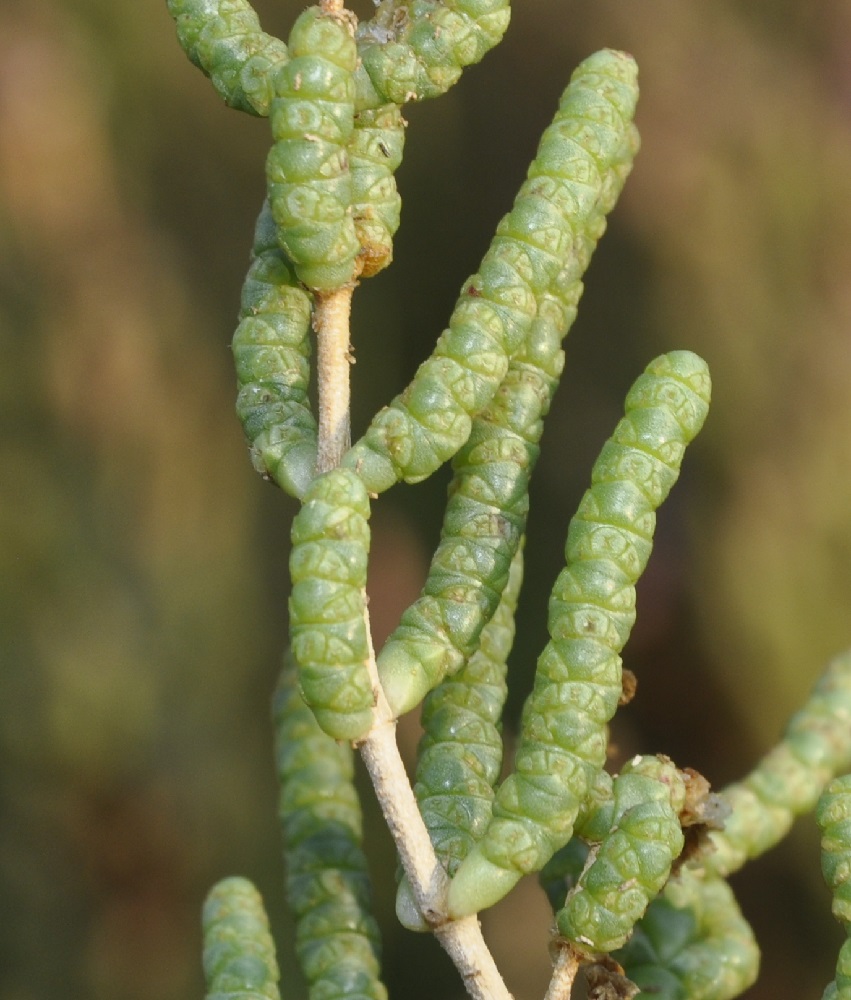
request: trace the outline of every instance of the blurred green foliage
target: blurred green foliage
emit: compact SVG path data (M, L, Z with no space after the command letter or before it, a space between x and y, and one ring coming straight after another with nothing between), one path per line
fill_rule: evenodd
M0 8L0 402L2 408L0 542L5 570L0 582L0 1000L175 1000L200 995L200 901L216 877L241 872L262 885L281 947L284 996L296 997L282 897L268 701L284 632L288 527L295 505L253 476L233 412L234 381L228 347L264 179L267 125L224 108L180 52L164 4L74 0L7 0ZM631 50L642 69L642 153L591 270L533 490L527 576L513 666L516 713L544 634L545 596L558 569L564 530L630 382L651 356L677 347L695 350L709 361L715 389L710 421L663 516L625 663L640 675L640 692L614 731L622 753L666 751L719 784L737 777L769 746L827 658L850 641L851 556L851 11L844 0L693 4L518 2L506 41L442 100L409 109L408 147L399 178L404 207L394 266L355 296L355 429L401 387L428 350L514 194L572 66L595 48ZM831 923L811 826L738 882L766 955L761 980L749 995L816 1000L829 978L841 931ZM385 635L418 587L441 520L443 481L394 490L376 509L371 591L376 624ZM517 1000L541 995L547 976L547 901L532 888L485 919ZM389 932L385 960L391 992L461 994L453 978L426 942ZM388 840L372 813L370 841L381 920L388 927L394 890ZM269 0L256 3L266 29L285 36L301 4Z

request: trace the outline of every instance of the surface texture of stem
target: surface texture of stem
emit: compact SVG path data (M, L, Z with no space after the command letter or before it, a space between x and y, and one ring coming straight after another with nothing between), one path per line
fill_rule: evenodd
M436 936L462 976L466 990L473 1000L513 1000L505 984L482 937L481 930L477 917L473 916L448 923L434 932Z
M573 984L579 968L580 958L569 942L562 942L559 947L551 980L544 1000L570 1000Z
M350 365L352 361L349 334L349 323L354 285L346 285L327 293L317 293L313 323L317 338L317 359L319 406L317 473L325 472L338 466L350 443Z
M374 652L370 640L369 667L375 696L375 724L359 748L418 906L430 924L439 925L436 936L462 976L467 990L474 1000L512 1000L498 971L475 917L445 923L448 877L437 858L401 758L395 738L396 726L379 681ZM349 442L350 410L349 366L351 362L349 324L353 286L345 286L328 294L317 293L314 324L317 340L319 395L318 450L317 474L337 468ZM367 634L371 634L368 611L364 611Z
M361 753L370 775L386 821L400 855L400 859L411 884L418 906L429 923L437 923L445 918L445 901L448 879L437 859L401 759L395 739L395 723L387 721L374 727L360 748Z
M396 725L379 683L373 654L370 665L376 696L376 724L359 748L418 907L429 923L439 924L434 934L457 968L473 1000L512 1000L502 979L483 937L476 917L440 924L445 918L448 877L437 858L401 758L395 738Z

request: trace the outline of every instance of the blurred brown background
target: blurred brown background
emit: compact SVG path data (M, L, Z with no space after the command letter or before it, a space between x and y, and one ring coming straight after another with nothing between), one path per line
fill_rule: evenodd
M285 998L300 998L283 904L267 705L285 632L287 528L295 506L252 474L233 412L234 387L228 348L263 182L268 125L226 109L180 50L160 0L6 0L0 7L0 313L2 440L0 667L0 1000L187 1000L201 995L199 904L214 878L240 872L259 881L281 943ZM672 3L668 0L518 1L508 39L444 99L410 109L409 149L399 177L405 205L394 268L363 286L355 301L355 430L401 386L427 351L516 189L573 66L596 47L627 48L641 66L643 152L592 269L536 480L509 723L515 718L544 638L546 593L559 567L563 535L597 450L615 423L627 386L655 353L684 346L706 356L715 378L713 413L659 522L658 547L639 592L639 621L625 659L640 678L639 696L618 720L614 735L623 753L666 751L720 785L740 775L770 744L829 656L851 642L851 11L845 0ZM789 842L735 880L764 948L764 973L748 996L816 1000L830 977L843 931L830 918L813 823L804 821ZM371 589L378 630L387 632L418 587L439 526L444 477L394 491L377 505ZM431 942L398 932L392 920L393 866L386 835L370 811L369 836L392 995L461 997L458 982ZM534 884L486 918L486 927L519 1000L542 997L547 977L547 912ZM284 0L257 3L266 29L284 36L301 5Z

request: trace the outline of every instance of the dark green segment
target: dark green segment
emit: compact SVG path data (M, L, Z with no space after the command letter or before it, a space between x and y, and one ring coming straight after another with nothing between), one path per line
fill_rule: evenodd
M251 266L243 286L239 324L234 335L232 345L239 388L236 409L249 443L253 467L265 478L272 480L293 497L301 497L314 474L316 459L316 424L309 401L311 297L294 277L287 259L278 246L275 228L268 206L265 202L256 226Z
M642 989L639 996L645 1000L734 1000L756 981L759 968L759 951L751 930L741 913L731 890L724 880L713 877L703 880L687 870L669 882L661 896L652 902L628 944L613 956L624 968L628 977Z
M436 97L446 92L458 79L466 66L476 63L501 40L510 20L509 0L384 0L371 20L360 25L358 31L358 48L365 69L376 91L385 100L401 106L409 101Z
M365 618L365 587L370 535L368 524L369 500L362 483L351 471L337 468L316 478L305 493L303 505L292 525L290 620L291 651L299 669L299 681L305 701L312 709L322 729L336 740L357 740L367 733L373 721L374 695L368 667L370 649Z
M202 919L204 948L203 963L207 989L206 1000L279 1000L278 980L279 975L274 946L261 897L251 882L244 878L232 877L219 882L210 892L205 902Z
M246 0L167 0L167 7L176 24L179 43L191 61L207 75L220 95L229 106L259 116L268 116L274 95L274 78L279 69L287 62L288 54L284 42L262 31L257 14Z
M524 708L514 773L500 786L488 832L458 870L450 890L450 913L462 917L496 901L524 874L539 870L570 837L577 817L606 759L607 724L616 710L622 689L620 653L635 619L635 584L649 557L656 511L677 475L685 447L699 431L708 410L710 383L705 363L689 352L672 352L653 361L627 396L626 413L592 470L592 483L569 527L566 549L567 566L555 583L550 600L549 625L551 640L539 659L533 691Z
M284 667L274 702L277 771L280 784L279 815L283 832L287 870L287 898L296 920L296 952L313 1000L386 1000L386 991L379 978L379 932L370 912L370 889L366 861L362 849L362 816L353 781L353 755L350 747L337 742L322 731L298 691L296 674L290 663Z
M637 95L635 64L629 56L606 50L577 68L552 126L544 134L536 160L510 214L503 219L478 273L468 280L432 356L425 361L406 390L376 416L362 439L353 446L344 463L357 470L371 492L380 493L401 479L420 482L460 450L471 434L471 419L490 403L508 371L509 362L527 342L543 296L578 283L589 256L589 244L602 230L598 209L610 192L614 173L635 137L630 121Z
M438 858L451 875L486 829L490 817L494 790L501 769L503 749L500 720L507 692L506 667L514 636L514 615L522 578L522 552L518 551L513 561L508 580L495 613L482 632L478 649L452 677L446 679L427 696L424 702L421 722L424 732L419 747L414 791Z
M559 933L572 942L581 952L608 953L624 945L637 921L643 916L651 900L656 897L670 875L672 865L683 849L684 840L678 816L684 805L685 791L683 776L669 760L653 757L641 757L629 762L614 781L611 827L602 840L590 865L582 872L577 884L556 916Z

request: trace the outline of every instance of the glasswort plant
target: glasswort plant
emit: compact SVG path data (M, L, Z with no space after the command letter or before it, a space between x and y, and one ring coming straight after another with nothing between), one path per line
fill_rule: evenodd
M552 587L546 644L523 715L513 768L503 780L500 730L533 471L543 427L564 364L562 341L575 317L585 271L639 149L633 118L638 93L636 63L625 53L603 49L576 68L518 194L475 273L464 284L447 326L405 390L378 412L358 441L349 441L349 317L353 290L391 262L401 203L394 177L403 155L405 103L440 96L499 42L509 23L509 0L378 0L373 18L361 22L337 0L323 0L298 16L286 44L264 32L247 0L167 0L181 45L228 105L271 121L272 145L266 164L268 195L259 217L233 347L239 389L237 405L256 471L302 502L292 526L290 640L274 709L289 901L296 920L296 953L313 1000L384 1000L357 796L353 783L353 747L361 753L402 862L396 909L403 925L434 933L454 961L471 997L505 1000L509 995L482 936L476 914L503 898L523 875L537 872L554 908L553 975L547 998L568 997L581 967L589 997L655 996L675 1000L731 1000L754 982L758 967L757 947L725 878L780 840L794 816L816 806L824 835L824 871L845 927L851 834L848 780L828 781L851 765L851 653L836 658L776 748L745 779L714 795L703 777L663 756L635 757L615 777L606 771L609 721L632 694L620 657L635 620L635 586L650 557L657 510L676 481L686 447L701 429L709 407L710 381L705 362L687 350L653 360L628 393L623 417L593 467L592 481L567 532L564 568ZM453 471L441 536L422 591L377 655L373 649L366 595L371 503L398 482L419 483L449 461ZM278 966L259 894L245 879L228 879L213 888L203 912L208 999L278 1000ZM395 719L422 704L423 733L413 788L395 746ZM846 945L826 997L851 997ZM309 399L314 335L318 413Z

